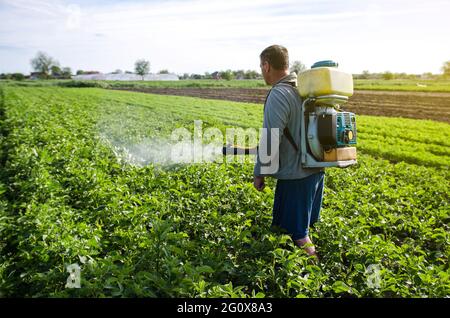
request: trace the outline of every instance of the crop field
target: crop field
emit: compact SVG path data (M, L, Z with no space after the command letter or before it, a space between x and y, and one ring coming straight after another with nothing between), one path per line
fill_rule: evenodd
M364 115L428 119L450 123L450 93L414 92L380 91L374 90L356 90L354 95L345 106L345 110ZM228 100L242 102L258 103L263 104L269 89L235 88L169 88L133 87L129 88L123 87L117 89L167 95L186 96L205 98Z
M426 119L450 123L450 80L427 80L421 87L416 86L412 80L355 80L355 94L345 106L345 110L354 112L362 115L366 115ZM62 80L47 80L45 81L24 81L20 82L8 81L0 82L5 84L26 87L93 87L167 95L184 96L263 104L269 88L260 80L196 80L132 82L116 81L84 81Z
M16 82L9 80L1 80L0 83L11 83L22 86L70 86L83 84L90 85L97 85L109 88L156 88L160 89L171 88L214 88L218 89L223 88L263 89L268 88L262 79L260 80L190 80L168 81L92 81L86 80L82 81L76 80L44 80L46 81L27 80ZM354 86L356 90L368 90L422 92L450 92L450 79L427 80L417 79L378 80L368 79L354 79Z
M267 87L263 80L181 80L179 81L133 81L129 82L119 81L103 81L111 87L127 87L144 88L148 87L153 88L265 88ZM450 92L450 80L446 79L432 80L423 80L419 79L411 80L402 79L392 80L354 79L354 85L355 89L360 90L405 91L430 92Z
M349 297L450 297L450 210L449 203L450 123L429 120L358 115L358 165L344 169L327 169L324 199L321 220L311 232L320 257L319 261L312 260L300 249L294 247L289 237L270 229L275 181L270 179L264 192L255 191L252 184L253 165L251 160L169 165L151 163L142 149L143 145L155 146L150 140L167 138L175 128L184 127L192 131L194 120L202 120L204 127L216 127L222 131L230 127L259 128L262 122L262 104L161 95L96 88L69 88L54 86L20 86L9 83L0 87L0 297ZM80 288L66 288L70 264L78 264L80 272Z

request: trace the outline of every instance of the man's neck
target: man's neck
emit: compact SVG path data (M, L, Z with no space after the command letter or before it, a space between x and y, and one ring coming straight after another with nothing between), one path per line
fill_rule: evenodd
M282 71L275 73L271 82L270 85L274 85L280 81L280 80L289 75L289 71L287 69L286 71Z

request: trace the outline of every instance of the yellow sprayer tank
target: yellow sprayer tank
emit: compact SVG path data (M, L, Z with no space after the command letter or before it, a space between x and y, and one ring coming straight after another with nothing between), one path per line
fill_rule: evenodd
M353 81L352 74L341 71L337 67L337 63L330 61L322 61L314 64L309 70L299 73L298 78L298 87L301 97L317 97L327 95L337 95L349 97L353 95Z

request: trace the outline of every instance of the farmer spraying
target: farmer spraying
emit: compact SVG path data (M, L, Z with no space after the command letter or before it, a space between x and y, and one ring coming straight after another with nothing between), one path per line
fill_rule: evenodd
M289 73L289 60L287 48L279 45L273 45L263 50L260 56L260 65L262 74L266 83L273 86L268 94L264 107L263 127L267 133L262 135L260 141L259 150L268 149L271 160L262 160L260 150L258 153L254 170L254 187L261 192L265 186L265 177L272 177L277 179L274 202L272 226L278 227L286 231L290 235L297 246L304 248L308 255L316 256L316 252L308 233L310 228L319 218L324 186L324 168L306 168L302 166L299 150L301 143L301 125L300 114L302 103L302 99L297 90L297 73ZM278 142L278 147L270 148L274 143L274 137ZM278 131L278 135L270 131Z
M313 64L310 69L299 73L298 78L296 73L289 73L289 59L287 49L279 45L273 45L263 50L260 56L260 66L265 82L272 87L267 96L264 106L264 118L258 148L244 148L237 146L223 146L223 154L257 154L254 170L254 187L261 192L265 186L265 177L272 177L277 179L274 202L272 226L282 229L290 235L297 246L304 248L308 255L318 257L309 235L309 229L319 218L323 196L325 168L337 167L344 168L357 164L356 147L357 134L355 114L340 109L353 94L353 79L351 74L338 69L338 63L331 60L320 61Z

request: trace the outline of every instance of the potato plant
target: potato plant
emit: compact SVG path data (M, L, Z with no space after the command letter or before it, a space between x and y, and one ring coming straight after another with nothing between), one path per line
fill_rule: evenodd
M202 119L206 126L213 126L223 130L228 127L260 127L263 109L259 105L104 90L95 88L26 87L4 85L0 96L0 297L17 297L444 297L450 295L449 170L449 124L417 120L359 116L358 123L360 147L358 165L347 169L328 169L321 221L311 232L321 258L317 263L293 245L288 236L270 229L275 181L271 180L261 194L252 188L252 163L216 163L162 166L149 163L143 166L130 164L118 157L111 144L138 142L154 136L167 136L176 127L192 128L193 119ZM80 266L80 288L67 288L70 263ZM105 142L105 136L114 142Z

